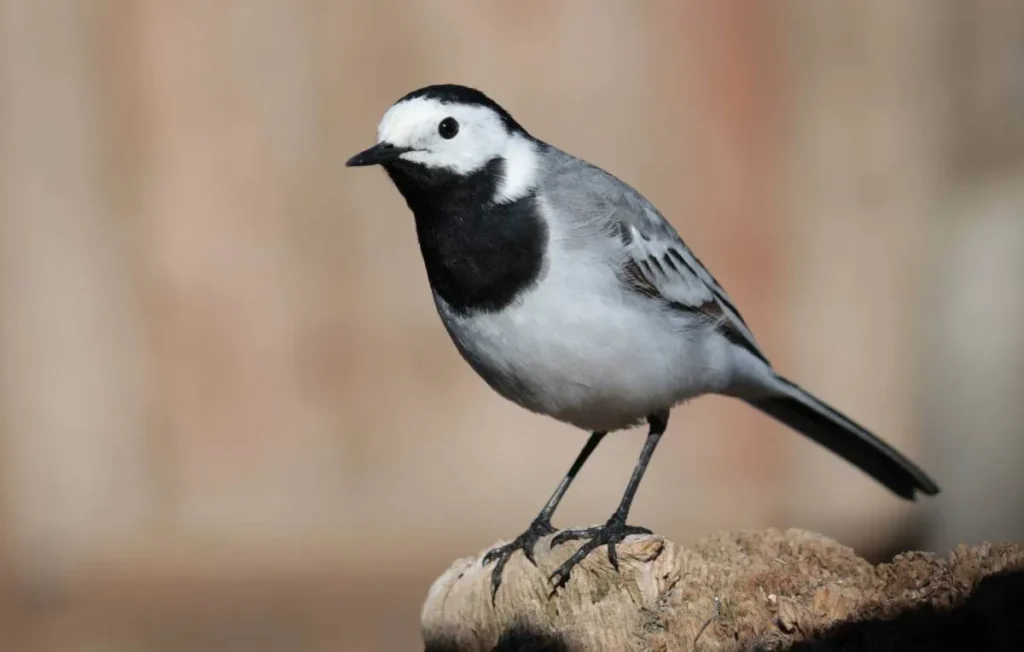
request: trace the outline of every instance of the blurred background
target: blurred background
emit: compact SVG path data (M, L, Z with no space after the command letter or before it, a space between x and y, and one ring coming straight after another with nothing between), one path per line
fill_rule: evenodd
M944 551L957 543L1024 539L1024 4L1011 0L821 3L810 0L634 3L281 0L0 0L0 649L26 651L418 650L418 610L431 581L452 562L519 533L535 515L585 440L586 434L524 411L494 395L459 357L434 313L409 211L382 171L344 169L346 158L374 142L376 123L392 101L420 85L455 81L485 90L537 136L611 170L656 203L726 286L777 368L871 428L923 465L945 490L937 499L905 505L847 464L735 401L708 396L677 410L638 496L632 519L684 544L723 528L805 527L836 538L876 561L907 547ZM562 527L602 523L616 504L643 441L640 429L609 437L585 469L555 520Z

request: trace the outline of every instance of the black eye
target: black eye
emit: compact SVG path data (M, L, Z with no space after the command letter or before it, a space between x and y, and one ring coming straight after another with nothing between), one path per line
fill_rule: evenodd
M455 137L459 130L459 124L453 117L447 117L439 123L438 132L441 137L445 139L451 139Z

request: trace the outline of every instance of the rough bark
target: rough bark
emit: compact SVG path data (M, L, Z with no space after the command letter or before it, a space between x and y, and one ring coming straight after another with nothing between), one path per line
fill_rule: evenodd
M552 595L546 577L576 549L571 543L549 550L546 538L536 548L537 568L518 553L509 562L493 607L488 589L493 566L481 567L480 556L458 559L431 587L422 611L422 631L428 652L512 650L590 651L786 649L929 649L1024 650L1024 547L1014 544L960 546L946 557L912 551L875 566L857 556L851 549L823 536L800 530L723 533L686 548L658 536L632 536L618 546L621 572L614 572L602 548L589 556L574 572L567 586Z

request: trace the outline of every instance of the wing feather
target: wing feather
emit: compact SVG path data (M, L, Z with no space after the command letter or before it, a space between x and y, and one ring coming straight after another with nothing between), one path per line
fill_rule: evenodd
M618 274L625 287L645 296L667 303L671 308L705 316L729 340L768 363L749 328L724 289L685 243L673 227L649 201L629 185L596 166L556 150L561 159L549 173L546 191L552 194L557 204L568 208L572 218L593 225L621 253Z

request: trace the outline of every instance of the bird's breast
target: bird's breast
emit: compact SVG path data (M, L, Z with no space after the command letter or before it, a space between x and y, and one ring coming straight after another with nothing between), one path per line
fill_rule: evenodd
M551 259L538 283L500 311L457 314L435 293L438 309L448 331L463 357L499 394L529 409L590 430L614 430L634 424L653 412L667 408L694 393L706 381L700 377L702 344L675 319L643 297L622 292L612 269L582 255Z

